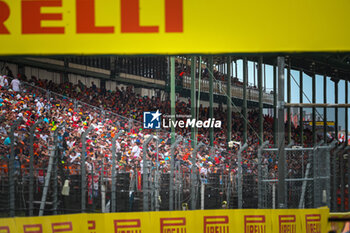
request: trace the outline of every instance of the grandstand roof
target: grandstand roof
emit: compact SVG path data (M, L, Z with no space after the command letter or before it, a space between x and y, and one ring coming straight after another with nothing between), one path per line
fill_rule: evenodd
M326 75L338 79L350 80L350 53L295 53L293 54L262 54L260 55L256 54L252 55L250 54L237 56L232 54L233 59L237 58L241 58L243 56L247 56L249 60L257 60L257 56L263 56L263 62L272 65L276 65L276 55L284 55L290 60L292 69L299 69L303 70L306 74L311 75L315 73L321 75ZM216 56L214 60L218 64L226 62L226 56ZM288 65L288 59L286 61Z

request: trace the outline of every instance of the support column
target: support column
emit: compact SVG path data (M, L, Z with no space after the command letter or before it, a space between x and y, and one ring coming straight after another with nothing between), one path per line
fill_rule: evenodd
M84 213L85 213L86 209L86 170L85 166L86 166L85 162L86 158L86 138L89 133L90 132L92 131L94 127L92 126L90 126L82 135L82 140L81 138L82 144L81 165L81 212Z
M175 113L176 115L175 106L175 97L176 99L175 92L175 58L176 57L172 56L170 58L170 93L171 111L171 119L174 123L175 121ZM175 129L172 123L171 128L171 143L173 144L175 141Z
M15 160L14 145L15 138L14 135L14 131L15 131L22 120L22 118L20 118L13 122L13 123L10 129L11 129L10 134L10 149L9 168L8 172L9 178L8 176L9 182L9 207L10 205L9 217L14 217L15 215L15 178L14 180L15 174L15 170L14 164Z
M339 121L338 116L339 112L338 111L338 107L335 107L334 110L334 114L335 114L334 118L335 122L335 139L338 140L338 135ZM339 80L335 80L334 83L334 100L335 104L338 104L338 86Z
M116 56L111 56L109 57L110 67L110 76L112 80L116 78L116 73L117 75L116 68Z
M300 128L300 144L303 148L304 143L304 139L303 130L304 126L303 119L303 109L301 106L299 110L300 114L299 124ZM301 69L299 72L299 85L300 83L299 92L299 102L302 103L303 103L303 72Z
M169 194L169 209L170 211L174 210L174 189L175 191L174 184L174 176L175 158L175 150L177 146L182 140L183 139L182 136L179 136L175 142L175 143L171 145L171 153L170 170L170 177L169 182L170 180L169 189L170 193Z
M291 101L291 69L290 65L291 67L290 57L289 59L287 71L287 103L290 103ZM287 109L287 130L288 138L287 143L288 145L291 141L291 109L289 106Z
M348 109L346 106L345 111L345 142L346 140L345 144L348 145ZM348 104L348 82L349 81L345 80L345 103ZM350 169L349 167L348 169Z
M112 189L111 187L112 191L111 194L112 194L111 201L111 212L116 212L117 208L117 204L116 187L116 183L117 179L116 174L117 173L116 168L116 143L117 139L125 132L122 130L121 130L113 137L112 144ZM119 164L119 161L118 162Z
M209 70L210 68L209 77L209 118L213 119L213 100L214 96L213 95L213 62L213 56L209 56ZM214 130L211 126L210 131L210 146L213 146L214 136Z
M143 143L143 175L142 173L143 180L143 184L142 188L143 194L143 211L149 211L149 179L150 169L149 162L147 159L147 157L148 145L153 138L153 135L150 135Z
M33 216L34 207L33 203L34 199L34 135L36 127L43 122L43 119L42 119L40 120L39 120L31 126L30 131L30 170L29 175L30 173L29 188L29 216Z
M64 69L63 78L63 82L69 82L68 67L69 69L69 60L68 58L64 58Z
M237 71L238 67L237 62L238 64L237 58L235 61L235 78L238 78L238 69Z
M191 59L191 117L192 119L196 119L196 66L197 58L194 56L192 56ZM195 135L196 131L195 127L192 127L191 130L191 141L192 149L195 145L196 141Z
M324 107L324 126L323 131L324 137L323 135L324 139L324 141L327 145L327 109L328 108ZM324 104L328 103L327 102L327 77L328 76L324 75L323 82L323 86Z
M285 135L284 112L284 104L285 106L284 97L284 80L285 82L284 73L285 61L284 57L277 57L278 73L278 102L277 106L278 110L278 139L277 143L278 147L278 175L279 179L278 184L278 208L286 208L285 197Z
M312 128L313 142L313 146L316 146L317 141L316 126L316 107L312 107ZM312 103L315 104L316 102L316 74L313 74L312 79Z
M247 92L248 74L248 62L246 57L244 57L243 60L243 110L243 116L244 120L243 127L243 144L247 142L247 123L248 125L247 118Z
M204 146L204 144L200 142L198 145L196 145L192 152L191 161L192 164L191 169L191 191L190 195L191 207L190 205L192 211L196 209L197 197L196 199L198 192L198 176L197 178L198 171L198 167L196 166L197 158L197 153L200 148L200 147Z
M231 58L229 55L227 58L228 59L227 64L227 144L230 140L231 142L232 121L232 117L231 100L231 61L232 63Z
M277 128L278 128L277 121L277 114L278 116L277 109L277 68L275 64L273 67L273 104L274 112L273 135L273 139L275 147L277 147Z
M259 58L258 65L258 80L259 98L259 145L263 145L262 144L264 140L263 139L263 89L262 85L263 79L262 74L263 76L263 70L262 63L263 59L261 55Z
M338 116L338 107L335 107L335 137L337 141L338 139L338 129L339 125ZM335 88L335 104L338 104L338 84L339 80L335 80L334 82Z

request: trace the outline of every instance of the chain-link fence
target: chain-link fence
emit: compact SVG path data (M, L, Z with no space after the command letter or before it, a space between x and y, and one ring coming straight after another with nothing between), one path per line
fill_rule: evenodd
M313 208L325 205L330 206L330 199L333 198L330 189L331 180L330 159L330 152L334 145L321 145L321 144L313 148L291 147L285 148L285 189L284 187L285 193L283 195L285 198L286 208ZM276 208L277 206L278 186L278 149L276 148L264 148L262 154L260 169L261 169L261 178L259 179L261 187L261 191L259 193L259 205L263 208Z
M350 171L349 173L350 165L350 161L349 156L350 146L341 145L334 147L331 151L331 164L330 162L331 170L331 183L330 187L332 194L333 198L331 200L331 210L335 212L348 211L350 210L350 205L349 200L350 198L349 189Z
M95 100L96 106L86 104L83 99L77 100L65 93L58 94L24 83L23 92L19 94L4 91L2 99L6 100L5 113L0 121L0 132L6 131L7 137L2 140L0 166L0 215L5 216L24 216L88 212L107 212L196 209L241 208L276 208L278 178L278 150L265 144L259 149L253 146L244 145L228 151L218 146L210 147L199 140L194 148L189 138L176 133L174 141L168 131L144 129L142 123L138 121L140 113L130 108L130 119L116 114L106 107L100 99ZM286 159L285 176L286 182L285 195L287 208L308 208L333 203L333 207L338 206L345 210L345 200L348 195L346 186L349 162L344 150L333 149L332 145L320 145L314 148L285 148ZM334 195L339 193L341 201L334 204ZM88 96L85 98L97 98L97 96Z

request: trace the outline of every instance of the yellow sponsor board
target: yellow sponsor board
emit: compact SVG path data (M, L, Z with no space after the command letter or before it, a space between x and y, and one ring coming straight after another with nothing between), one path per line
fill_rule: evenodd
M231 233L235 232L254 233L327 233L329 228L328 223L329 209L318 209L296 210L210 210L159 212L123 213L97 214L83 214L52 216L38 217L24 217L0 219L0 233L46 233L67 232L81 233L85 232L92 233L103 233L107 232L114 233L219 233Z
M174 54L207 53L211 54L224 53L288 52L301 52L350 51L350 22L349 18L350 0L296 0L292 1L280 0L242 0L90 0L0 0L0 42L2 46L0 55L33 54Z

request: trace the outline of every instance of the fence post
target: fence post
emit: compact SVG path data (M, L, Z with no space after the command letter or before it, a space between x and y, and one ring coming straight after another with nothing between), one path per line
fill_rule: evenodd
M227 183L226 199L227 207L228 210L230 208L230 204L231 188L232 190L231 183L231 171L232 167L227 175L227 179L226 177Z
M238 189L238 209L242 209L243 203L242 185L242 177L243 179L242 172L242 153L248 146L248 144L246 143L239 149L238 154L238 183L237 181Z
M111 208L111 212L116 212L116 141L124 132L125 131L121 130L113 137L112 144L112 189Z
M15 157L14 150L14 132L18 125L23 119L22 116L15 121L11 127L10 136L10 144L11 152L10 150L9 169L9 188L10 208L10 217L14 217L15 215L15 187L14 178L15 174L14 169L14 161Z
M201 180L201 193L200 191L201 195L201 210L204 210L205 206L205 185L203 180Z
M147 137L143 144L143 188L142 186L143 192L143 209L144 211L148 211L149 209L149 205L148 186L148 168L147 151L149 142L153 139L153 135L149 135L149 137Z
M91 181L92 197L92 212L96 211L95 210L96 200L94 196L95 196L94 193L94 166L91 166Z
M49 185L52 169L53 163L55 158L57 147L57 133L63 128L66 123L67 122L64 122L58 126L54 133L54 142L53 146L49 148L50 154L49 162L46 177L45 175L45 180L43 192L40 205L39 216L43 216L44 211L46 203L46 201Z
M331 171L331 150L335 148L336 148L337 142L335 141L333 141L328 147L325 151L326 155L325 157L326 161L326 168L327 178L326 185L327 183L326 190L326 203L329 209L331 208Z
M57 130L57 135L55 131L55 135L54 142L56 146L54 147L56 148L55 151L53 173L54 186L53 189L53 214L56 215L57 215L58 197L58 183L57 176L58 158L59 154L58 145L59 144L58 137L58 132ZM65 121L62 125L61 123L59 130L61 130L64 126L66 123Z
M182 189L182 186L180 184L182 180L181 173L181 166L179 161L177 161L175 166L175 170L178 172L175 174L176 184L175 182L176 187L175 192L175 209L178 210L180 209L180 186Z
M156 143L157 152L156 150L157 156L156 163L156 167L154 179L154 194L155 210L158 211L159 211L160 206L159 199L160 198L159 193L160 184L159 183L160 179L159 166L159 156L158 158L159 150L159 142L158 133L156 137L155 137L157 144Z
M195 199L196 193L196 184L195 186L196 180L196 156L198 151L200 147L204 146L204 144L202 143L198 143L200 144L196 145L192 153L191 162L192 163L191 170L191 206L191 210L194 210L196 206L196 197Z
M345 145L344 143L342 154L341 152L340 159L340 175L341 181L340 179L341 188L340 192L341 196L341 209L340 211L344 212L345 210L345 183L344 176L345 178L344 167L344 159L345 151L349 150L350 147ZM349 184L349 181L348 182Z
M337 145L335 150L334 151L332 160L333 176L333 187L332 204L332 211L338 211L337 208L337 178L336 173L337 161L336 161L339 150L340 152L341 146Z
M289 155L287 150L285 149L288 148L292 148L292 147L294 144L294 140L291 140L289 144L285 147L284 158L285 156L284 167L284 175L285 173L284 179L285 181L288 177L288 166L287 161L289 160L288 157ZM288 182L284 182L284 207L282 208L288 208L288 185L290 185L290 183ZM288 152L290 153L293 151Z
M38 120L40 121L35 122L30 129L30 168L29 187L29 216L33 216L33 208L34 190L34 150L33 146L34 142L34 135L36 127L44 121L42 120Z
M174 175L175 157L175 149L177 146L182 140L183 139L182 136L178 136L174 144L171 147L171 156L170 173L170 180L169 178L170 183L169 190L170 188L169 199L169 209L170 211L174 209Z
M262 207L262 154L264 147L266 147L269 143L270 142L266 141L258 148L258 209L261 209Z
M90 126L82 135L82 145L81 164L81 209L82 213L84 213L86 209L86 173L85 166L86 142L86 138L90 131L93 130L93 126Z
M154 186L153 184L154 190L154 209L155 211L159 211L160 206L159 205L159 182L160 178L159 171L156 170L155 172L154 179Z
M305 203L305 195L307 183L307 180L304 180L302 184L302 191L301 196L299 201L299 205L298 208L301 209L304 207ZM309 162L306 167L305 178L306 179L308 178L311 164Z
M319 190L319 178L318 171L319 159L317 155L317 150L318 152L319 148L323 143L323 141L322 141L316 145L313 149L313 183L314 191L313 189L314 203L314 208L316 208L320 206L320 196L321 190Z

